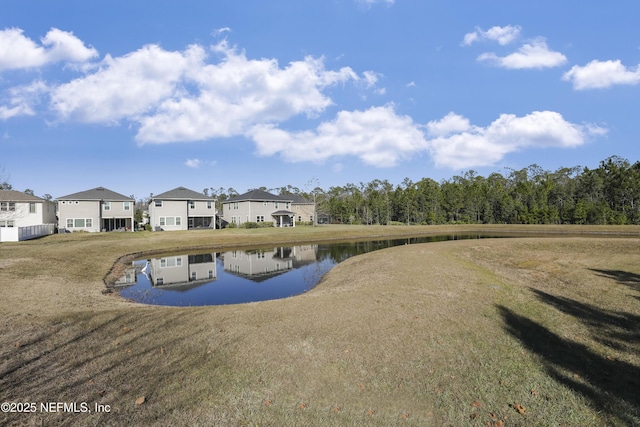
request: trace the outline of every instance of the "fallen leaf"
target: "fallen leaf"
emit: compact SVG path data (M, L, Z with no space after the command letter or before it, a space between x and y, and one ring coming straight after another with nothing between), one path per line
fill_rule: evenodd
M21 346L22 345L18 342L15 343L15 348L20 348Z
M518 404L513 404L513 407L518 413L523 414L527 411L526 410L522 405Z
M502 420L498 420L495 424L495 427L504 427L504 422Z
M138 406L142 405L146 400L145 396L142 396L137 399L136 398L135 404Z
M367 411L367 415L372 416L375 412L374 410L370 409Z
M334 406L333 408L333 412L337 413L338 412L342 409L341 408L337 406Z
M270 399L266 399L265 401L265 405L267 405L268 406L272 404L272 401Z
M361 383L357 386L361 389L364 389L364 384Z
M401 419L406 419L410 416L406 413L403 413L401 417L403 418Z
M303 409L307 406L306 405L305 403L301 403L297 406L301 409Z
M123 330L124 333L128 333L132 331L132 328L128 327L124 327Z
M531 395L533 396L537 396L538 394L538 392L534 389L531 390Z
M477 400L471 403L472 408L473 407L477 407L475 408L482 406L482 403L479 401Z

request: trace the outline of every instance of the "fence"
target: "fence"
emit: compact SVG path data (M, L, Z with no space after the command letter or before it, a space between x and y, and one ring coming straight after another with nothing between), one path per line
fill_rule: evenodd
M21 227L0 227L0 242L9 241L22 241L52 234L54 233L55 225L53 224L40 224L42 225L37 225Z

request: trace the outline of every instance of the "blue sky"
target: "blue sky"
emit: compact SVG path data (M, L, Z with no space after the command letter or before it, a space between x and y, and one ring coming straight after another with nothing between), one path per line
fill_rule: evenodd
M0 170L16 190L33 189L36 195L51 194L54 198L100 186L139 198L181 186L195 189L231 187L241 192L262 186L273 188L290 185L309 190L310 181L324 188L382 178L398 185L407 177L414 181L427 177L440 181L472 169L483 175L539 164L545 170L576 166L597 167L600 161L615 154L634 162L640 159L638 116L640 84L640 3L634 2L511 1L335 0L207 1L10 1L4 2L0 16Z

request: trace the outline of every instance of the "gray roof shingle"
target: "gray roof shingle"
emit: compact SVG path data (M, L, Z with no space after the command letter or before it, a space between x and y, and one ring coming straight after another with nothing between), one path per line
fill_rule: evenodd
M229 198L224 203L234 202L249 201L274 201L291 202L292 198L285 196L281 196L272 194L265 191L260 190L256 189L257 190L252 190L240 195Z
M184 187L177 187L177 188L170 190L160 194L154 195L151 198L151 200L161 199L164 200L201 200L210 201L214 200L214 197L204 195L204 194L188 189Z
M12 190L0 190L0 201L23 202L41 202L46 201L39 197L28 194L23 192Z
M130 197L120 194L110 190L103 187L98 187L93 189L80 192L61 197L58 197L58 200L74 200L81 201L79 200L90 201L134 201L134 199Z

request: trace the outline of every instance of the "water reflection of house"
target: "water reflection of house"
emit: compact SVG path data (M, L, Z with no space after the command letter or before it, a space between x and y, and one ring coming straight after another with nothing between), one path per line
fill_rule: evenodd
M137 274L142 270L142 266L133 262L131 265L126 267L124 271L123 275L114 282L114 286L119 288L123 288L131 286L137 283Z
M246 251L239 250L226 252L221 254L225 271L235 275L247 278L253 281L260 282L284 273L300 266L314 262L315 260L317 245L303 245L305 246L284 247Z
M165 288L169 287L174 290L188 290L217 279L216 260L216 253L204 253L193 255L179 255L157 258L150 260L149 269L150 281L154 287L161 287Z

